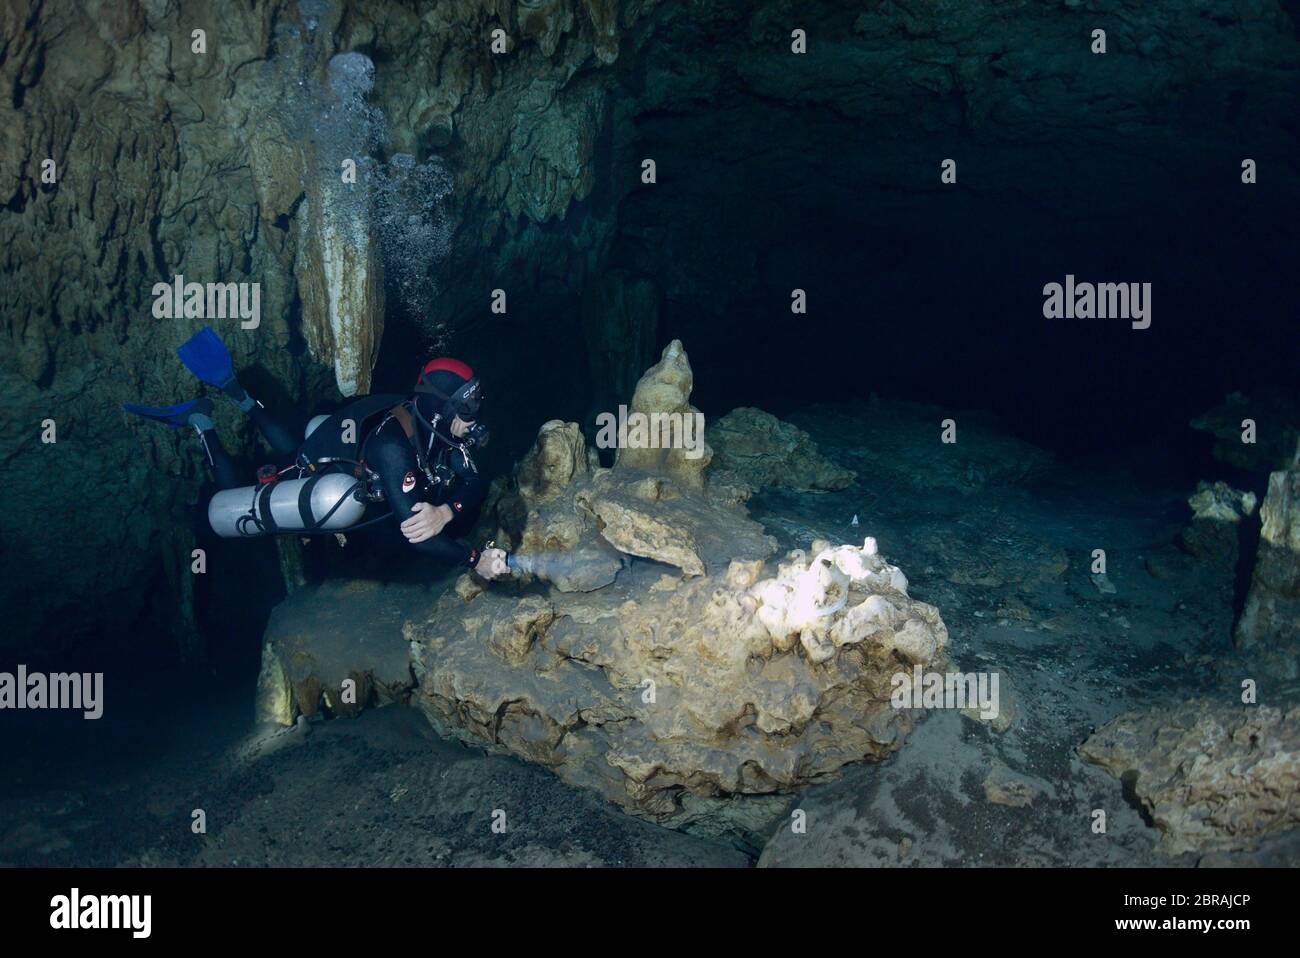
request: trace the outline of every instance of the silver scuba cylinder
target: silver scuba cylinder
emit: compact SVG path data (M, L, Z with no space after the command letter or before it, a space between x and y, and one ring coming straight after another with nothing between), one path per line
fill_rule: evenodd
M365 486L351 475L340 472L329 472L296 479L219 491L212 496L208 508L208 520L214 532L223 538L246 538L278 533L298 533L342 530L358 522L366 510Z

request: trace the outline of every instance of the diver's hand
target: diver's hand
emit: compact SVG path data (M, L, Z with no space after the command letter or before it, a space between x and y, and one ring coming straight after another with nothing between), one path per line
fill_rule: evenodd
M508 571L507 554L504 550L497 548L488 548L483 551L475 567L475 571L485 579L490 580Z
M453 513L450 507L446 505L435 506L422 502L415 504L412 508L413 515L402 522L400 527L403 534L412 544L423 542L439 534L452 519Z

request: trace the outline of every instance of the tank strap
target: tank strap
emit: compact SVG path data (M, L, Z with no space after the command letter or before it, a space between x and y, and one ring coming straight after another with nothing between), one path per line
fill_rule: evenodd
M312 494L321 477L321 474L314 474L305 481L299 491L297 506L303 529L309 531L315 531L318 526L311 508L311 500Z
M413 449L418 465L422 471L427 472L425 456L420 444L413 416L404 404L399 404L390 408L389 413L399 424Z
M275 535L278 531L278 526L274 519L270 504L270 494L277 484L273 482L259 486L254 498L254 509L257 525L267 534Z

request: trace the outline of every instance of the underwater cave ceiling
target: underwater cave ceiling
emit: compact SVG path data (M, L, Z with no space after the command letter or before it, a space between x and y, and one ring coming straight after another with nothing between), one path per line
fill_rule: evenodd
M947 137L970 170L1001 185L962 196L974 216L1004 208L1012 230L1045 206L1062 222L1095 206L1088 178L1120 194L1088 228L1143 230L1117 212L1187 155L1237 166L1222 140L1196 133L1228 115L1260 154L1295 156L1294 132L1275 118L1296 115L1294 14L1277 2L1170 4L850 2L788 3L547 0L412 4L313 0L244 4L74 2L0 8L0 72L7 94L0 130L5 350L0 355L0 459L19 509L3 515L3 603L34 614L4 640L21 648L53 614L92 603L124 622L145 620L151 592L190 589L170 573L194 547L183 520L202 480L198 461L174 436L124 422L119 403L185 395L193 386L171 352L183 336L152 316L154 284L180 275L203 282L260 282L260 326L229 338L239 366L252 366L259 393L310 408L371 387L371 376L407 376L411 350L439 342L488 367L505 429L503 463L523 452L544 418L583 419L629 389L669 337L683 338L699 365L748 338L774 335L755 298L799 285L792 272L826 278L908 271L902 251L946 241L911 229L908 203L937 191L935 142ZM398 195L413 183L429 203L419 230L405 230L339 187L334 171L349 157ZM1103 19L1111 49L1102 79L1076 80L1092 62L1084 38ZM40 423L53 417L59 430L61 483L39 460ZM741 405L744 368L713 374L710 401ZM1178 214L1201 229L1226 226L1211 201L1188 204ZM1059 157L1061 177L1017 175L1045 146ZM252 431L224 408L218 426L251 455ZM814 56L788 56L791 29L806 29ZM403 264L436 248L427 275L406 275ZM505 29L511 49L495 55L488 46L495 28ZM198 645L193 620L162 623ZM104 625L62 622L67 640ZM496 288L509 295L505 317L488 309ZM644 158L656 159L658 183L641 184ZM67 570L66 537L77 541L78 572ZM192 29L206 29L206 52L191 52ZM775 264L769 252L778 237L792 256ZM41 182L44 159L55 160L57 183Z

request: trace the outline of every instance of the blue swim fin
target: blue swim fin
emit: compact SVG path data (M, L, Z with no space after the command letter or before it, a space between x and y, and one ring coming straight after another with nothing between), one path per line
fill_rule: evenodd
M184 365L201 381L217 388L224 388L235 379L231 356L224 344L215 332L208 325L204 327L176 349L177 353Z
M211 401L205 398L200 398L171 406L163 407L151 407L127 403L123 404L123 409L132 414L163 423L177 429L186 427L189 416L196 414L210 416L213 408Z

